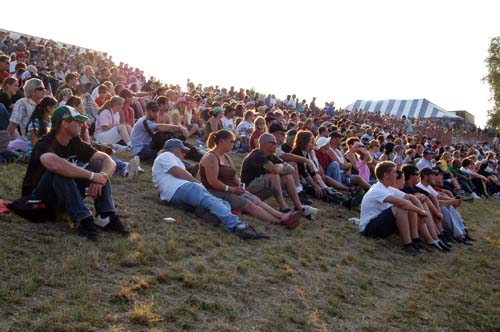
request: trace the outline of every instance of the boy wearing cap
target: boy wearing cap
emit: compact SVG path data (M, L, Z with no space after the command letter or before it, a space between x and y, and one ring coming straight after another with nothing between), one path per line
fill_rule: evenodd
M96 224L105 230L125 235L129 233L116 215L112 198L109 177L113 174L116 164L107 154L98 151L80 140L81 125L88 119L72 107L62 106L54 111L51 118L52 126L50 133L43 136L34 146L23 182L22 191L22 196L32 195L33 199L40 199L51 211L56 211L58 207L63 206L73 223L77 225L77 234L88 239L97 239L97 233ZM95 220L83 199L87 189L87 195L93 198L97 214ZM78 166L80 164L89 164L88 169Z
M470 241L473 239L468 236L468 231L462 219L456 210L457 207L461 205L462 200L449 195L445 192L440 193L433 188L432 185L443 181L441 171L437 168L424 168L419 171L420 177L420 183L417 184L417 187L429 193L429 197L435 197L432 201L441 212L443 216L442 223L450 232L451 236L458 241L467 245L471 245Z
M194 209L200 206L216 216L225 226L230 231L242 239L257 239L265 237L263 233L256 232L254 228L244 223L236 216L232 214L230 208L221 200L210 194L197 178L193 177L186 169L183 160L189 149L179 139L170 139L165 142L164 148L155 160L152 169L153 177L153 181L160 194L161 199L178 208L183 208L188 207Z
M419 170L424 168L427 167L431 168L434 167L434 163L433 161L434 155L434 151L430 149L425 149L423 153L423 157L418 161L416 165Z

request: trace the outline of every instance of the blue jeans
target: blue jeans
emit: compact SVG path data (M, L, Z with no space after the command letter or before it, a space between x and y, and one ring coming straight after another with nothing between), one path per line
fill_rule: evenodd
M178 208L185 208L186 205L194 208L200 206L208 210L213 214L224 224L226 228L231 230L243 222L236 216L232 214L230 208L221 200L215 197L211 194L200 184L191 182L185 184L178 188L170 201L171 205Z
M6 130L9 124L9 121L10 115L5 106L1 103L0 104L0 130Z
M122 176L124 171L127 166L127 164L118 158L112 157L113 161L115 161L116 165L115 171L113 174L113 176Z
M147 143L147 145L143 145L143 146L140 152L137 154L141 160L142 161L150 160L154 160L155 159L157 155L157 151L153 150Z
M340 167L338 161L332 161L328 166L326 171L326 175L338 182L341 183L342 183L342 179Z
M460 239L464 236L464 232L465 226L462 219L456 210L453 206L440 206L440 210L443 216L442 224L446 228L452 233L453 238Z
M52 172L46 171L40 180L33 192L33 198L42 200L50 210L56 211L59 207L63 207L65 211L73 222L76 223L88 217L92 216L91 212L85 205L84 199L85 195L85 188L89 186L90 180L67 178ZM114 204L112 199L110 182L108 181L102 188L101 196L94 200L94 205L97 214L108 212L114 212ZM97 173L101 168L101 161L95 161L86 168Z

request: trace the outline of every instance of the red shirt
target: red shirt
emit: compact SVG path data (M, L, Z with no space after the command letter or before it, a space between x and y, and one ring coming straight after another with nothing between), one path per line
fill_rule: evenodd
M95 100L96 104L100 107L102 107L102 105L103 105L105 101L104 101L99 97L98 96Z
M134 111L132 107L128 106L124 106L122 109L122 111L124 118L124 122L128 124L132 127L133 127L135 122L134 117Z
M0 83L1 85L6 78L10 77L10 76L9 72L2 70L0 70Z
M326 153L322 153L321 151L317 150L316 149L315 153L319 163L325 172L326 172L327 169L329 164L333 161L331 157Z
M254 130L251 135L250 140L249 146L250 150L250 151L256 148L255 140L258 140L262 133L258 130Z

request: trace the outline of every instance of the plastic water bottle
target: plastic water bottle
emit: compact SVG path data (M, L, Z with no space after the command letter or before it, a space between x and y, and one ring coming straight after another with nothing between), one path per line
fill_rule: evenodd
M351 185L351 176L346 176L346 185L349 186Z

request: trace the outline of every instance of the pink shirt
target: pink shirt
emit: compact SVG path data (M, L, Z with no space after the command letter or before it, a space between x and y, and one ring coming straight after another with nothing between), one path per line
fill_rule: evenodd
M357 164L359 175L360 177L367 181L369 181L370 177L370 170L368 166L364 161L359 160L358 159Z
M109 126L113 127L119 125L120 123L120 116L118 112L114 113L108 109L104 109L97 116L95 129L94 136L98 135L104 132L101 127L104 126Z

